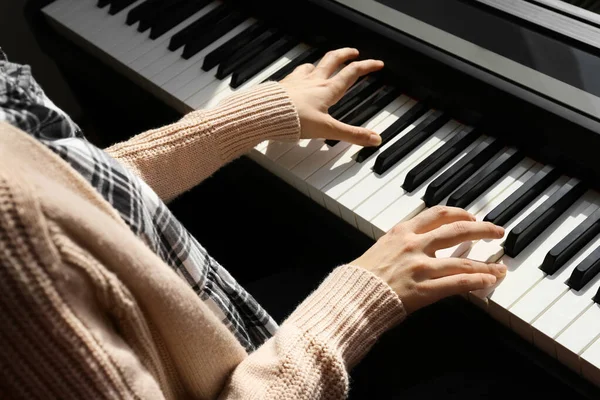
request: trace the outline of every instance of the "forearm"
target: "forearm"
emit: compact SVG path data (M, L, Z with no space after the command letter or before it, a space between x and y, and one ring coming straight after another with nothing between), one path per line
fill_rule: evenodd
M168 201L195 186L222 166L243 154L264 140L294 140L300 137L300 124L296 110L285 90L278 83L270 82L247 91L238 93L226 99L215 108L191 112L174 124L142 133L124 142L113 145L105 150L124 164L148 183L163 200Z
M344 266L335 270L292 314L282 325L276 335L242 362L235 370L228 386L220 398L230 399L270 399L281 398L342 399L348 395L348 372L367 352L382 334L405 318L406 314L400 300L387 284L369 272L359 267Z

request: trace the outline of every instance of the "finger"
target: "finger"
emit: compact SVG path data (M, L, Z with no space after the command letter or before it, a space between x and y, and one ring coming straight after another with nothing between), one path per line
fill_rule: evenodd
M339 121L330 116L327 116L328 121L327 125L328 127L324 133L324 138L327 139L339 140L363 146L378 146L381 142L381 137L376 133L366 128L349 125Z
M442 299L448 297L473 291L486 289L491 287L497 283L498 279L496 276L484 273L474 273L472 274L457 274L431 280L425 284L423 289L431 293L436 293L432 296L434 301L434 302Z
M302 64L295 68L292 74L296 76L303 77L308 75L314 71L316 67L312 64L308 63L304 64Z
M384 67L384 62L377 60L364 60L350 63L350 64L342 69L332 80L342 92L342 94L348 90L360 77L377 71Z
M314 71L314 75L323 79L327 79L343 64L348 61L357 57L359 53L357 49L351 48L344 48L332 51L331 51L326 54L318 64Z
M425 234L427 243L425 248L425 252L432 256L438 249L448 248L466 241L485 239L498 239L503 237L505 230L501 227L489 222L474 221L457 221L440 227Z
M458 221L475 221L475 216L461 208L444 206L435 206L424 211L410 220L409 224L415 233L425 233L440 227L440 226Z
M444 259L434 259L430 261L431 268L427 270L428 278L435 279L447 276L462 274L484 273L493 275L497 277L501 277L505 275L507 269L506 265L497 263L488 263L462 258L446 258Z

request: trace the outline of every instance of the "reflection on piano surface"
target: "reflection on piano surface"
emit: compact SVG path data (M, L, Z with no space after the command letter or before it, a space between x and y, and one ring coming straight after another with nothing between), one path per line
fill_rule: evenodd
M511 96L513 106L483 101L464 100L472 109L461 113L461 99L440 99L443 95L416 90L420 84L401 79L419 60L409 59L403 71L402 61L392 56L386 73L362 78L329 112L346 123L366 126L381 134L384 143L377 149L315 139L289 143L260 143L250 157L307 196L375 240L400 221L404 221L433 206L446 204L465 208L480 220L489 220L507 228L503 239L465 244L439 252L438 257L458 256L507 264L509 273L492 293L473 293L467 297L488 313L595 384L600 385L600 195L597 183L598 121L593 113L597 99L592 91L561 79L560 72L544 74L534 68L481 48L465 48L458 32L441 34L425 23L415 23L414 28L404 26L407 48L419 44L438 55L442 63L458 65L489 77L488 85L501 88L490 97ZM232 93L268 80L280 79L301 63L315 63L336 44L306 38L272 25L232 3L215 0L56 0L41 10L59 31L80 43L182 113L194 109L210 107ZM376 23L350 11L357 7L374 19L377 8L394 2L323 1L316 2L356 17L366 25ZM465 50L461 57L442 59L450 47ZM389 7L389 18L413 19ZM437 87L450 93L453 82L445 82ZM483 64L491 60L499 61L493 68ZM392 37L404 28L395 25ZM549 129L563 129L561 137ZM387 63L386 55L373 52Z

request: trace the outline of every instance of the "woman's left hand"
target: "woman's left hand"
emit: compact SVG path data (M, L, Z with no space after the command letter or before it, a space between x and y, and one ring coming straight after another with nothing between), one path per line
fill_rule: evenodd
M376 60L367 60L351 62L348 66L342 66L345 62L355 59L359 54L356 49L344 48L327 53L317 65L309 64L300 65L289 75L279 82L287 91L298 111L301 127L301 138L307 139L314 138L321 138L345 141L364 146L378 146L381 142L381 137L369 129L349 125L336 120L328 114L328 109L340 100L346 92L360 77L379 70L384 66L383 62ZM344 67L336 74L340 67Z

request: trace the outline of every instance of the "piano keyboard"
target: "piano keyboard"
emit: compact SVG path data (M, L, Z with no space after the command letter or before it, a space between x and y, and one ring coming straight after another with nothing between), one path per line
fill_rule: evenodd
M319 139L301 140L296 143L262 142L252 150L251 158L313 200L375 240L397 223L407 220L435 205L452 205L464 208L481 220L489 220L505 227L506 235L501 239L463 244L438 252L437 257L457 256L505 263L508 268L507 276L492 292L468 294L467 298L519 334L600 386L600 195L575 177L566 176L552 166L541 164L475 127L456 121L442 110L433 109L422 100L412 98L377 77L367 77L357 83L330 112L344 122L367 127L381 134L384 143L378 148L366 148L342 142L336 143ZM116 67L143 82L149 89L182 112L213 106L233 92L254 86L268 79L280 79L296 66L307 62L316 63L328 49L317 49L218 0L57 0L42 10L52 23L64 33L78 40Z

